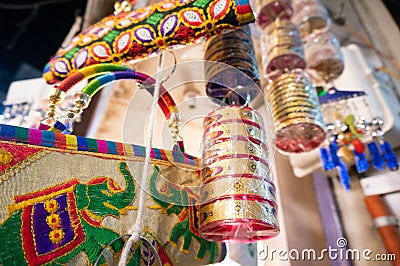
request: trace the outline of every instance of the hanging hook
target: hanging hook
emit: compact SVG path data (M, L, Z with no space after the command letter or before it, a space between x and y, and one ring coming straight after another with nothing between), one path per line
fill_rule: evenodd
M177 67L177 58L175 54L172 50L167 50L167 52L168 52L173 56L174 60L173 67L170 73L164 78L160 81L161 86L163 84L170 79L175 72ZM156 85L154 84L145 84L143 83L138 85L140 89L151 89Z

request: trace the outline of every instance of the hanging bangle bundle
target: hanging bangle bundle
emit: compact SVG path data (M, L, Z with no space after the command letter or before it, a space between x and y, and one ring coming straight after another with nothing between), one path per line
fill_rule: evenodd
M270 153L262 123L260 114L248 107L238 107L228 106L219 108L207 115L204 121L205 132L202 144L203 148L202 161L202 174L203 184L200 189L201 198L200 213L200 232L204 238L214 241L253 241L270 238L279 232L276 214L276 205L275 188L272 182L272 175L269 158ZM256 137L243 128L249 128L249 125L261 131ZM207 132L221 132L221 134L211 134Z

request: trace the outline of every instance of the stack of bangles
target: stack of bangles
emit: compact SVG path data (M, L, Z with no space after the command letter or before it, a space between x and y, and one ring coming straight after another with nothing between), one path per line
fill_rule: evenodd
M271 107L275 122L276 142L276 146L280 151L288 153L297 153L306 152L316 148L322 144L326 136L324 129L324 125L317 93L310 80L302 71L295 71L291 73L284 74L270 83L267 97Z
M125 66L109 63L97 65L89 66L82 69L69 76L59 84L53 87L49 93L49 101L47 114L47 118L57 122L52 126L42 123L39 125L39 129L64 132L67 126L59 122L57 116L57 105L62 102L67 92L78 83L85 79L94 78L80 91L75 93L73 102L74 106L69 110L66 116L69 121L74 119L77 115L82 113L88 106L92 98L100 89L113 82L121 80L135 80L153 95L155 80L149 76L145 74L137 72ZM170 95L164 87L160 85L160 97L157 102L165 116L169 121L169 125L175 138L178 133L179 114L174 101Z
M202 178L203 184L200 190L200 232L204 238L213 241L229 241L244 242L265 239L275 236L279 231L277 216L277 211L275 187L272 181L272 175L267 157L270 152L267 144L265 132L263 128L260 114L248 107L241 107L229 106L220 108L208 114L204 122L205 131L202 144L204 148L202 158Z

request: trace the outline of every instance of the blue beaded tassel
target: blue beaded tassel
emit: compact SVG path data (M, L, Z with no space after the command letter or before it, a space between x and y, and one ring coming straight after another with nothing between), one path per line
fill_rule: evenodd
M389 142L385 141L384 142L380 144L382 152L383 152L383 156L386 162L389 169L393 171L397 170L399 167L399 165L397 157L394 153L391 146Z
M373 139L379 141L381 150L382 150L382 155L385 161L388 168L393 171L397 170L399 167L397 156L395 155L389 142L385 141L384 140L384 133L382 129L384 122L380 117L376 117L372 120L371 124L372 130L373 128L372 135Z
M356 168L358 173L364 173L368 170L369 166L369 164L364 153L360 153L355 150L354 152L355 158Z
M320 156L321 162L323 166L324 170L329 171L334 169L335 168L335 164L331 158L329 152L326 148L321 147L320 150Z
M346 165L342 162L337 154L338 148L337 142L335 138L335 140L329 144L330 153L332 158L333 163L334 163L338 170L338 173L341 184L344 186L346 191L350 190L350 178Z
M379 171L381 171L384 169L385 163L383 158L381 155L377 145L376 142L373 141L367 145L369 150L369 152L371 159L372 166Z

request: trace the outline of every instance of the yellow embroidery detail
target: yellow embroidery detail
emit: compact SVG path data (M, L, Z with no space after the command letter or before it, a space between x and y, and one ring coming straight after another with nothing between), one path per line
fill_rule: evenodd
M58 208L58 202L54 199L49 199L44 202L44 206L47 212L48 211L50 213L55 212Z
M51 228L56 228L61 224L61 220L59 215L55 213L51 213L50 215L46 217L46 222L49 226Z
M72 186L72 187L60 190L56 192L52 193L51 193L48 195L42 196L35 198L23 201L23 202L18 203L7 206L7 211L8 209L9 213L12 213L19 210L24 208L27 206L34 205L40 202L43 202L49 199L51 199L57 196L62 194L66 194L68 192L73 192L75 188L75 186Z
M0 152L0 163L3 164L7 164L11 162L13 158L12 154L6 150L5 149L1 149Z
M63 237L64 239L64 234L63 230L59 229L55 229L55 230L50 231L49 235L49 239L55 244L57 244L62 241Z

